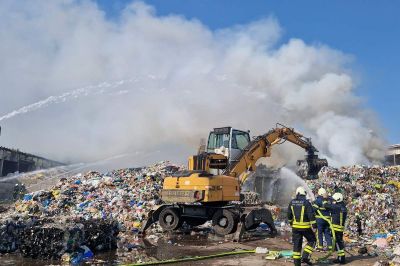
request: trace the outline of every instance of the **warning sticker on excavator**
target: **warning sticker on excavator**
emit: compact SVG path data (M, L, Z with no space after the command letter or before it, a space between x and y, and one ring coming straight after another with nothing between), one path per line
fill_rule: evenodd
M194 190L167 190L163 189L161 195L163 201L168 202L196 202L204 198L204 191Z

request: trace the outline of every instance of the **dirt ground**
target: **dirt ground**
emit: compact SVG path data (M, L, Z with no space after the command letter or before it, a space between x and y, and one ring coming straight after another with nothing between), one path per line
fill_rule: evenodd
M160 240L157 244L151 244L147 241L142 241L148 243L142 243L143 248L136 251L127 251L125 255L130 256L134 254L149 258L151 257L159 261L164 260L198 256L203 256L216 254L238 250L253 250L257 247L261 247L276 251L287 250L291 250L291 245L288 241L281 237L252 239L240 243L236 243L219 238L207 237L189 237L181 235L175 236ZM229 256L188 262L168 264L166 265L195 265L222 266L229 265L235 266L282 265L294 265L290 259L280 258L276 260L265 260L265 254L252 254L246 254ZM15 265L28 266L51 265L60 265L62 261L54 261L24 258L17 254L0 255L0 265ZM134 256L129 260L123 260L116 254L119 252L115 251L100 253L95 255L95 260L84 263L81 265L128 265L137 262L138 257ZM347 265L363 266L372 265L380 259L378 257L358 256L356 251L346 251ZM331 256L328 261L317 263L313 265L335 265L332 261L335 256ZM323 257L327 253L315 252L313 258Z
M265 247L269 250L289 250L292 248L291 244L281 238L267 238L269 239L256 240L252 240L241 243L226 242L208 246L194 247L184 246L188 253L195 253L197 255L206 255L215 254L221 252L231 251L237 249L254 249L257 247ZM239 255L203 260L194 262L181 263L177 265L233 265L238 265L254 266L263 265L293 265L293 261L282 258L275 260L266 260L264 254L245 254ZM349 254L356 252L347 252L346 257L348 263L345 265L372 265L379 260L377 257L366 257L355 254ZM331 255L330 262L316 263L313 265L335 265L331 261L336 258ZM312 257L314 258L322 257L327 253L315 252ZM175 253L181 253L180 251L176 250ZM195 252L191 249L198 250ZM177 247L178 250L181 247Z

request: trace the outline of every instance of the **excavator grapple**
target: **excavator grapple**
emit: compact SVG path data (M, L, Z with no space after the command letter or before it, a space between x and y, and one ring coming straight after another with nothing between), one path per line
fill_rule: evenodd
M297 174L304 179L317 179L319 171L325 166L328 166L328 163L326 159L324 159L318 158L318 156L312 153L313 154L309 154L305 155L305 159L303 160L298 160L297 163Z

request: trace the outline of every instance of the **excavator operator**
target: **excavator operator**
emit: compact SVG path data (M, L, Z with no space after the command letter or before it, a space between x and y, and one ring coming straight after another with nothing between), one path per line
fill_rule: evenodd
M288 207L288 220L292 227L293 252L294 266L300 266L302 262L312 265L310 258L311 255L314 250L316 243L316 238L313 229L316 229L316 221L314 212L313 208L311 204L306 198L306 190L302 187L298 187L296 190L296 197L292 199ZM301 254L302 248L303 237L306 237L307 243L303 250L303 254Z

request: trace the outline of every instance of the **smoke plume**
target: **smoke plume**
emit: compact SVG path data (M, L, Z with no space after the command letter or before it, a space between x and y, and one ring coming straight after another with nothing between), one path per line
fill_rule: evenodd
M3 129L1 144L62 161L93 161L119 154L150 152L155 155L142 161L127 161L123 164L148 163L162 158L183 161L195 151L201 137L206 137L212 127L229 125L242 129L250 129L253 135L264 133L279 122L292 126L311 138L322 154L334 165L375 162L382 158L385 146L373 116L363 105L362 100L355 93L356 88L353 75L349 69L350 56L321 44L309 44L294 38L282 44L282 29L277 20L271 17L225 29L211 30L199 21L176 15L158 16L154 8L138 1L127 6L119 18L110 20L92 1L18 1L6 0L0 2L0 58L0 79L1 83L0 118ZM304 152L286 143L279 154L285 161L299 159Z

